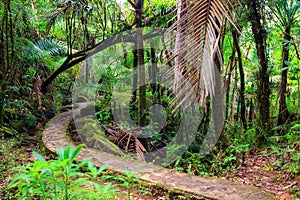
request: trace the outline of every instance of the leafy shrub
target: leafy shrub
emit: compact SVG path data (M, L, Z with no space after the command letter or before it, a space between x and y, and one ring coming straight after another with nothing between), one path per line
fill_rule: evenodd
M81 145L74 149L69 146L64 149L62 148L58 148L58 156L57 160L53 160L47 161L43 156L36 152L33 153L37 160L33 164L31 163L25 166L15 168L16 173L8 187L8 189L16 188L16 196L20 199L62 199L66 200L71 199L116 199L118 194L123 194L111 183L97 183L101 181L100 177L103 173L105 168L104 166L99 169L95 167L93 163L88 159L78 163L74 163L74 159L79 153L83 145ZM129 184L125 185L128 190L130 195L132 184L136 182L139 179L132 176L127 176L127 179L123 179L125 184L126 180ZM104 179L112 178L104 175ZM81 172L87 169L86 173Z
M35 127L37 120L37 118L33 115L31 114L27 114L26 116L25 123L26 121L26 126L29 128Z

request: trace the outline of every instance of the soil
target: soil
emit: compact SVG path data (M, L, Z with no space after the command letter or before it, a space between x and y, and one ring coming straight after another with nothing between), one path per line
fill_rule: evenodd
M247 157L243 165L238 169L231 174L227 175L225 178L233 182L237 182L262 188L278 197L279 199L284 200L296 199L300 199L300 196L294 198L290 191L291 190L299 190L300 186L300 176L295 177L291 175L293 173L283 173L283 169L275 165L276 161L280 160L280 157L273 155L274 156L259 154L255 154L257 155L252 155ZM288 157L283 155L283 162L287 162Z

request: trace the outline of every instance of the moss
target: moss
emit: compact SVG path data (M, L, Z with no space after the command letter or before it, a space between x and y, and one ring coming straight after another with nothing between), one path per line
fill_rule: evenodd
M84 123L83 124L80 130L80 135L82 142L86 144L88 148L89 147L92 148L109 153L120 156L124 154L123 153L119 148L119 147L106 138L105 133L102 129L98 127L94 120L90 120L89 118L83 118L80 123Z

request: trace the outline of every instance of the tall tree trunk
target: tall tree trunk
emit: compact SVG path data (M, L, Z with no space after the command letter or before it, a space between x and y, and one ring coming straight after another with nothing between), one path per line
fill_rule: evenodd
M138 62L137 49L137 45L135 42L134 46L133 55L134 56L133 61L134 72L133 79L133 89L132 94L133 92L132 101L134 103L135 103L137 98L137 94L138 78L138 74L136 70L139 68L137 68L138 66Z
M153 41L152 41L150 45L151 45L151 52L150 50L152 67L151 70L151 77L152 83L153 83L151 87L153 96L153 98L157 98L157 96L155 96L155 93L158 92L157 87L157 58L156 58L154 46Z
M255 112L254 111L255 107L253 102L252 97L250 99L249 108L248 121L251 122L252 122L252 121L255 117Z
M146 124L146 117L145 113L146 109L146 93L145 80L145 76L144 55L143 39L142 30L142 16L143 0L135 0L136 14L136 22L137 28L136 32L137 42L136 40L137 48L137 55L138 69L139 89L139 126L145 126Z
M270 92L269 76L268 71L268 61L266 53L266 37L267 35L266 30L262 22L262 18L259 11L260 9L260 5L259 1L255 0L246 0L247 4L249 8L249 19L251 19L252 31L253 32L256 45L258 59L259 65L259 78L258 97L259 118L258 121L259 125L264 129L266 133L270 133L269 117L270 109L270 104L269 100ZM266 141L262 134L258 140L262 144Z
M235 60L234 56L236 51L234 47L232 50L232 53L230 57L230 60L227 72L227 77L225 83L226 102L225 115L225 121L227 121L229 112L229 108L230 102L229 104L230 95L230 91L231 79L232 73L235 67Z
M5 87L5 73L6 75L5 55L4 48L5 50L5 44L4 39L5 39L4 35L5 25L5 17L3 16L1 20L0 35L0 49L1 47L2 51L0 51L0 64L2 73L0 73L0 110L0 125L1 125L3 121L4 109L3 111L4 106L4 102L5 98L4 99L5 93L4 95Z
M0 82L1 89L0 94L0 104L1 108L0 113L0 123L2 123L4 115L4 111L3 107L4 103L6 90L8 85L14 83L15 81L16 72L18 68L18 67L13 65L15 51L14 44L13 14L11 8L11 0L6 0L5 3L2 21L1 28L1 40L0 44L2 48L1 47L0 60L1 58L0 65L1 69Z
M33 0L31 0L31 4L33 12L33 18L35 23L38 24L38 20L37 13L38 13L35 5L35 1ZM35 33L36 34L38 38L40 38L40 34L39 29L34 29Z
M135 0L136 16L136 24L137 28L136 33L136 43L137 51L136 49L137 54L138 72L139 92L139 97L138 120L138 124L141 128L142 127L146 126L146 108L147 110L146 103L146 94L145 79L145 75L144 54L143 36L142 29L142 18L143 0ZM139 140L144 147L147 151L149 150L146 137L145 139L143 135Z
M237 71L235 68L234 77L235 75L234 81L234 85L232 90L231 105L230 115L229 120L230 118L230 123L233 123L234 121L235 112L236 102L236 97L235 93L237 86Z
M282 72L280 86L279 97L280 95L279 106L279 112L277 121L277 125L281 125L285 123L287 120L289 116L289 114L286 102L286 96L287 80L288 70L289 66L287 62L288 62L289 58L289 50L291 37L290 34L290 25L287 25L285 29L283 41L282 58Z
M242 57L240 48L239 43L239 35L237 31L238 30L233 29L232 33L234 44L237 54L238 57L237 58L239 71L240 73L240 104L241 106L240 115L244 130L245 129L247 128L246 115L245 95L245 77L243 68Z

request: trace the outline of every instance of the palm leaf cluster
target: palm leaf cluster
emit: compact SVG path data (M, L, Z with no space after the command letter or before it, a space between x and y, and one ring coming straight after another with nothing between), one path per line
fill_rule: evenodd
M222 64L222 58L219 43L221 32L221 28L224 23L225 19L227 19L232 22L229 10L230 4L224 0L201 0L193 1L192 3L187 0L177 0L177 21L168 29L166 40L167 46L170 47L169 60L175 60L173 69L171 73L174 77L177 93L178 96L182 103L188 98L194 97L193 101L204 102L205 96L214 96L215 70L215 60ZM184 84L183 80L187 80L188 84Z
M299 12L300 4L297 0L293 0L291 1L278 1L272 2L271 9L275 12L273 12L276 17L280 23L281 26L286 26L294 23L294 21L299 20L300 14Z
M57 19L58 18L66 14L68 15L69 12L73 12L77 14L80 12L82 12L84 10L88 12L92 12L92 8L88 6L87 2L80 0L73 0L75 1L69 0L65 0L67 1L62 1L57 5L58 7L50 11L51 14L50 19L46 27L47 32L49 32L51 28L55 23Z
M52 40L39 40L35 42L33 42L27 39L23 38L22 40L23 46L23 51L26 57L30 60L38 60L42 59L46 57L55 56L62 56L66 55L66 49L63 44L58 43Z

